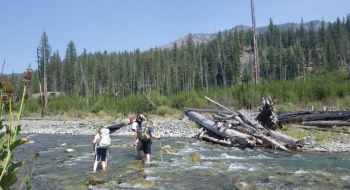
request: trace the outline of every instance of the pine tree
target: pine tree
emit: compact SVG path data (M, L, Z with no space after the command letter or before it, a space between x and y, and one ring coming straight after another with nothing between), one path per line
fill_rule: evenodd
M268 32L268 46L276 47L275 46L275 26L274 26L272 18L271 17L269 21Z
M59 87L61 82L60 79L60 74L62 63L59 53L58 49L56 52L54 52L50 59L48 70L48 75L50 76L48 79L48 88L50 91L57 92L58 90L58 85Z
M71 96L72 96L74 91L73 90L75 89L73 89L76 83L76 79L75 75L76 73L76 69L75 65L77 60L77 54L75 46L73 41L70 41L67 46L66 53L64 61L63 72L63 81L62 81L64 89L63 88L65 94Z

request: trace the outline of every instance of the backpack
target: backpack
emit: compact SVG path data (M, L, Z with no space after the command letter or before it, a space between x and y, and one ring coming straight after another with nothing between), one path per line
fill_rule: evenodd
M142 121L141 125L140 126L140 131L138 137L140 141L147 142L149 139L150 141L151 136L150 138L150 134L148 134L149 124L147 121Z
M100 149L108 149L110 145L109 141L110 143L109 129L106 128L102 128L100 131L100 138L101 138L99 143L97 144L97 148Z

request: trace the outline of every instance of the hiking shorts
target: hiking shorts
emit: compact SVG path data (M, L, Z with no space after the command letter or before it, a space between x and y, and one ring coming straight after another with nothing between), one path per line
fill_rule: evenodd
M145 155L146 154L151 154L151 140L149 140L145 142L142 142L142 149Z
M96 149L95 160L96 161L100 161L98 160L105 161L106 161L107 149Z
M136 150L138 151L142 151L143 150L142 145L142 144L138 139L137 141Z

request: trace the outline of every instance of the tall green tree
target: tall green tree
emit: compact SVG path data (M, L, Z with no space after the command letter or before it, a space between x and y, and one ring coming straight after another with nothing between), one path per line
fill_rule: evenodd
M56 52L54 52L50 59L48 70L48 75L51 77L48 77L48 90L55 92L57 92L61 82L60 77L59 77L61 72L62 62L61 58L59 54L59 53L58 49Z
M66 95L73 96L74 90L75 90L74 87L76 87L77 83L76 82L76 70L77 54L74 42L72 41L70 41L67 46L66 53L63 65L63 71L62 75L63 91Z
M276 41L275 36L276 38L275 34L276 36L275 31L275 26L271 17L269 21L268 31L267 36L268 34L268 46L269 46L275 47L276 45Z

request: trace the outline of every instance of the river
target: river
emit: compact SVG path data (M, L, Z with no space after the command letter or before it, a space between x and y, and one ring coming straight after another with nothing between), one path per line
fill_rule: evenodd
M94 174L92 173L94 153L92 151L92 144L93 136L34 134L22 134L21 137L28 137L28 143L21 146L16 150L15 160L27 160L26 164L18 173L20 180L12 189L18 189L24 177L30 170L33 164L32 154L36 151L40 150L40 156L36 162L30 183L33 189L148 189L237 189L241 188L254 189L350 189L350 153L333 153L303 152L293 153L256 149L243 149L232 147L227 147L200 141L196 139L182 138L164 138L160 140L153 140L151 164L145 164L141 161L136 159L136 150L131 146L132 136L112 136L112 146L110 150L110 157L106 172L99 170ZM193 154L200 154L200 161L194 161ZM74 152L66 152L66 149L74 149ZM24 184L20 189L26 189ZM62 146L65 142L68 146Z

